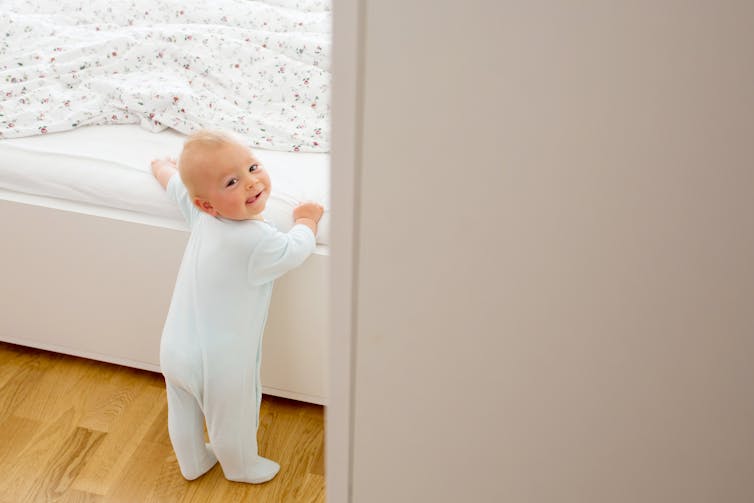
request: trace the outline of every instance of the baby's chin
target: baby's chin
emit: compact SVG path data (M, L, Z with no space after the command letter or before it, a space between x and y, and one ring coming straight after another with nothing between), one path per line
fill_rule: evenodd
M262 204L261 209L257 208L255 208L255 213L244 217L242 220L264 220L263 215L263 213L266 207L266 204Z
M224 214L218 214L219 217L229 220L237 221L256 220L264 220L262 213L265 209L263 207L262 210L258 212L252 213L247 212L239 214L232 215Z
M237 219L239 220L264 220L263 216L261 212L257 213L244 216L240 218Z

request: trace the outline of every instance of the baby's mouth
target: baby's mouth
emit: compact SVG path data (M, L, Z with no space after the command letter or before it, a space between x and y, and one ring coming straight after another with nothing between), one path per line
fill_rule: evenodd
M248 205L252 204L261 196L264 191L265 190L262 190L254 196L251 197L246 200L246 204Z

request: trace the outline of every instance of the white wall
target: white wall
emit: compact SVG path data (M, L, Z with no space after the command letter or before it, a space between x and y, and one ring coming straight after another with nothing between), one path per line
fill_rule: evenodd
M361 67L351 70L358 103L350 116L356 131L353 166L334 147L333 176L349 172L348 184L334 185L334 200L353 203L356 235L344 221L333 229L355 242L352 263L337 266L334 296L353 284L353 298L333 314L340 335L351 326L353 365L343 364L335 378L352 376L353 397L332 405L353 430L327 430L344 456L342 479L328 489L330 501L346 501L345 480L351 481L351 502L749 502L754 500L754 61L754 3L746 1L443 2L361 1ZM336 2L336 47L339 25L359 18L352 9L339 19ZM335 86L335 108L348 105ZM355 199L346 194L351 181L357 185Z

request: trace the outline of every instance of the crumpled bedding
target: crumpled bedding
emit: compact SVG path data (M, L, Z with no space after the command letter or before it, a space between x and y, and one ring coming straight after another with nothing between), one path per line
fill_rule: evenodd
M124 2L105 0L0 0L0 139L66 131L85 125L136 124L155 133L169 127L187 135L205 126L237 131L252 147L297 152L329 152L331 12L329 0L135 0Z

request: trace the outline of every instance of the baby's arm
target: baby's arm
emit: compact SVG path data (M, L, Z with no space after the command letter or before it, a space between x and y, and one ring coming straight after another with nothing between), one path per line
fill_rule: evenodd
M295 226L286 233L275 230L271 231L256 247L250 259L248 271L248 277L250 282L255 285L263 284L274 280L290 270L301 265L310 254L315 250L317 225L324 210L322 206L316 203L305 203L298 206L294 211Z
M165 158L163 159L156 159L151 162L152 173L164 189L167 189L167 185L171 177L177 172L175 159L171 158Z
M174 158L165 158L163 159L156 159L151 162L152 173L159 183L167 192L168 198L176 202L189 227L191 227L199 214L199 210L194 205L185 186L182 182L179 176L175 176L178 172L176 166L176 162Z

